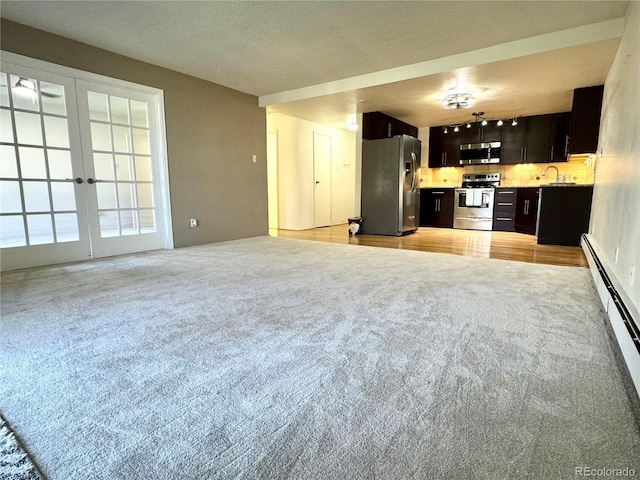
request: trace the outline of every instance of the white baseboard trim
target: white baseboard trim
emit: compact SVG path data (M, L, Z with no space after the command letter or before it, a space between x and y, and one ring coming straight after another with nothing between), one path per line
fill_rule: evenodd
M596 288L608 317L611 326L637 394L640 398L640 315L621 288L617 280L606 263L602 260L602 256L599 252L598 248L591 239L589 235L582 235L581 244L590 267Z

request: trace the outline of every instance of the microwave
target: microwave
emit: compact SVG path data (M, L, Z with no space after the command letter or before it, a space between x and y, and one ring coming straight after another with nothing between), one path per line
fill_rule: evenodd
M467 144L460 145L460 165L494 164L500 163L501 142L491 142L489 143Z

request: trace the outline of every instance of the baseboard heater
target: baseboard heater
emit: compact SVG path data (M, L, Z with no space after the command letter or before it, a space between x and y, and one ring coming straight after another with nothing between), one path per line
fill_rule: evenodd
M640 397L640 333L638 313L630 301L625 301L625 297L607 272L606 266L599 258L596 250L589 240L588 235L583 234L581 238L582 247L588 260L596 288L609 319L610 325L613 331L637 394Z

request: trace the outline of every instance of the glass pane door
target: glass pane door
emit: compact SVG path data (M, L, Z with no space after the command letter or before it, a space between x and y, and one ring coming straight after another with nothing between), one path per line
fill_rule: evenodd
M95 257L159 248L163 246L162 226L158 224L164 217L158 213L158 207L161 203L157 151L157 111L152 95L81 81L77 81L78 97L85 166L89 183L92 187L88 194L90 218L92 222L92 243Z
M8 269L79 260L90 258L89 234L86 221L86 201L81 183L84 177L76 112L74 79L41 72L4 62L0 78L0 247L2 251L2 269Z
M161 94L158 90L80 72L7 53L12 60L3 60L0 83L0 268L6 270L82 260L105 256L171 247L167 173L164 153ZM97 79L94 81L80 80L78 76Z

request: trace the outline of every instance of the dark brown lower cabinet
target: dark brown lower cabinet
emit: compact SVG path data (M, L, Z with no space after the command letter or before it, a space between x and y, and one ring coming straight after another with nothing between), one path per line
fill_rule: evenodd
M497 188L494 199L494 203L493 224L492 229L495 231L507 231L514 232L515 230L516 202L517 188Z
M453 188L436 189L421 189L420 196L420 226L453 228L454 191Z
M536 235L537 212L538 208L539 188L537 187L517 188L516 203L515 228L516 232Z
M581 234L588 232L593 191L593 186L569 186L563 187L554 186L540 188L541 196L539 217L538 238L538 244L546 244L576 246L580 245Z

